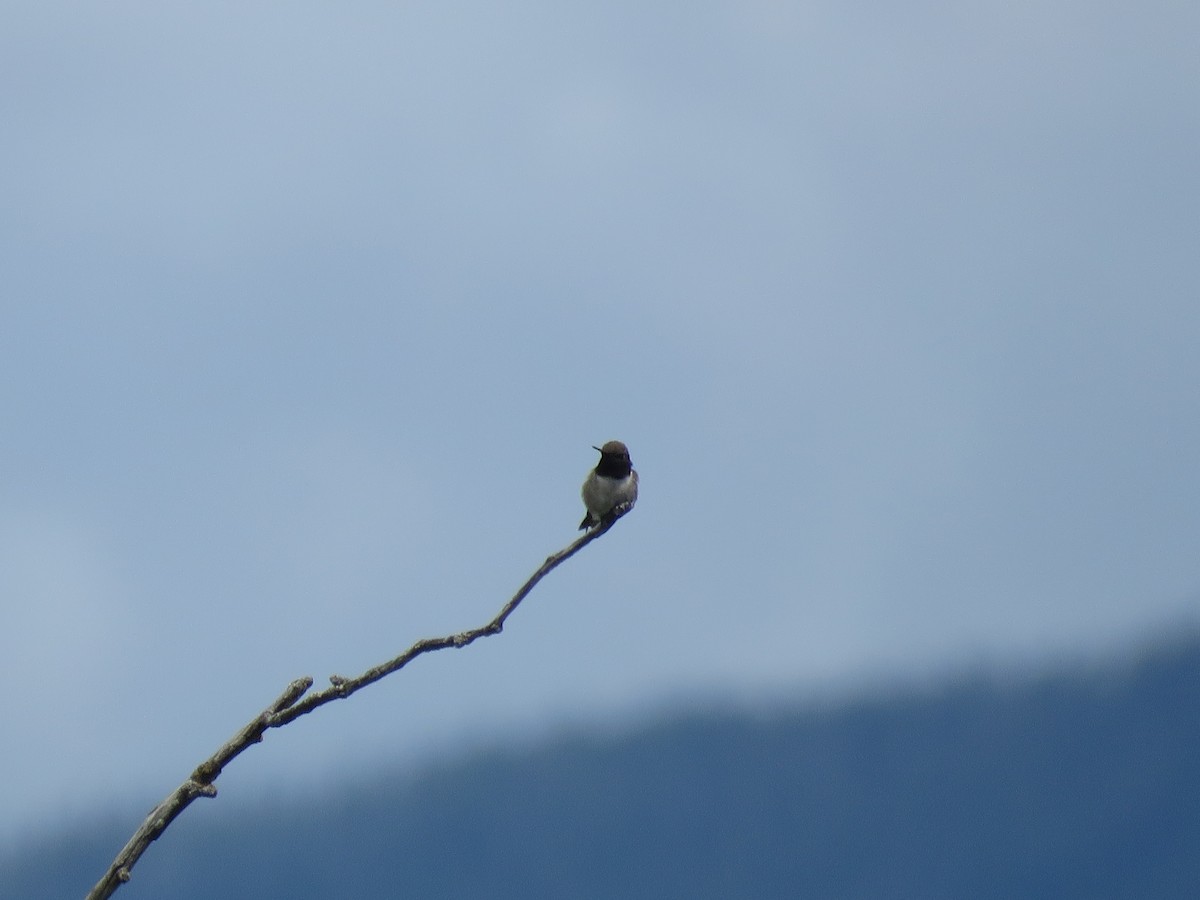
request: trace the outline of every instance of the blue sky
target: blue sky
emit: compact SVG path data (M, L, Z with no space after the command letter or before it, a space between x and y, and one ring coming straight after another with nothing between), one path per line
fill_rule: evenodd
M353 674L424 638L485 623L544 557L573 538L592 443L624 439L642 476L637 512L543 583L497 639L428 658L350 701L275 733L225 773L226 790L248 794L482 740L664 707L681 698L773 696L1115 647L1200 612L1200 253L1200 60L1194 50L1200 11L1187 3L928 3L892 9L858 3L718 2L648 8L643 4L150 4L8 4L0 34L0 267L2 271L0 497L0 756L22 772L0 786L0 834L87 809L149 806L297 675Z

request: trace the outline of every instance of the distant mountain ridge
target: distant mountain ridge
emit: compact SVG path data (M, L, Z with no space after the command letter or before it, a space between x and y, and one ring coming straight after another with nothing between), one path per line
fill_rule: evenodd
M221 814L219 803L186 813L148 853L118 896L125 898L366 898L370 897L605 898L1185 898L1200 897L1200 635L1149 650L1136 660L1002 687L977 679L937 691L783 711L769 716L689 715L618 736L565 738L520 751L488 752L415 778L380 774L369 784L347 789L336 801L296 801L241 819ZM0 857L0 896L24 899L82 897L134 826L124 824L72 833L19 857Z

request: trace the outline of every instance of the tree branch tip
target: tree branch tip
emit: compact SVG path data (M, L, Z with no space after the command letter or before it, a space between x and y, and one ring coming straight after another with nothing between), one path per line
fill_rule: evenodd
M269 714L274 714L291 707L313 686L313 678L309 676L304 676L291 682L269 709Z

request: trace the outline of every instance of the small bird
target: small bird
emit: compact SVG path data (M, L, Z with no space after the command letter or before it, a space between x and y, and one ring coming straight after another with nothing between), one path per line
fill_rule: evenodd
M619 441L609 441L601 447L592 447L602 455L594 470L589 473L582 487L581 493L587 512L578 529L582 530L598 526L606 519L620 517L634 507L638 492L638 474L632 467L629 451L625 444Z

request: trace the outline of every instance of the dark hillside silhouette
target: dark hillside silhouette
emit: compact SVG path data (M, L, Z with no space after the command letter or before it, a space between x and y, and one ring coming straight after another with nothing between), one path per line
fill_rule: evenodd
M412 779L379 774L368 782L245 817L217 805L165 835L122 892L128 898L329 898L333 897L760 898L1192 898L1200 896L1200 638L1157 648L1135 660L1003 687L979 679L930 692L778 712L774 716L692 715L619 736L565 738L531 750L489 753ZM0 861L0 895L23 898L83 896L129 823L114 824L111 834L101 827L47 842L30 855Z

